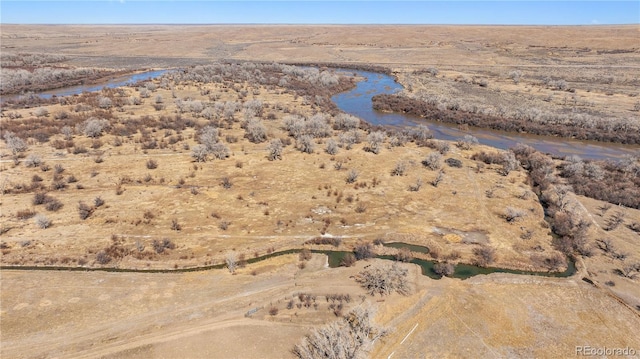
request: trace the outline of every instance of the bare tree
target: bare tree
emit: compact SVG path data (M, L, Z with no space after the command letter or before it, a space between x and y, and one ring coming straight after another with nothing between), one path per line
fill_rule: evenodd
M359 282L370 295L374 295L377 293L383 295L389 294L395 291L406 296L410 291L407 275L408 271L395 263L390 266L384 265L373 265L360 272L356 280Z
M302 342L296 345L292 351L295 356L301 359L343 358L346 359L353 359L362 357L365 353L376 340L386 335L387 331L383 328L375 326L372 322L373 312L367 308L357 307L338 321L321 327L314 330L302 340Z

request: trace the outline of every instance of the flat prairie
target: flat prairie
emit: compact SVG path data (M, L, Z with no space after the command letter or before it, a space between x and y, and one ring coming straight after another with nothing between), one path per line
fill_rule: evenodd
M638 126L639 26L372 26L214 25L64 26L1 24L2 54L63 56L45 67L56 69L88 68L130 73L153 69L180 69L179 73L133 85L29 105L3 104L1 121L4 140L0 142L1 210L0 356L8 358L101 358L200 357L271 358L294 357L292 347L315 328L334 321L355 307L373 308L376 323L391 330L365 349L370 357L572 357L577 346L631 348L640 354L640 244L640 211L569 193L554 192L552 197L582 220L586 250L575 256L576 274L566 278L497 273L465 279L429 279L416 264L402 263L411 289L408 294L369 295L356 280L366 268L390 265L387 259L364 259L349 267L329 268L326 254L286 254L247 264L251 258L291 249L352 251L368 243L375 254L395 256L403 253L379 242L404 242L429 248L429 253L411 253L412 257L453 264L470 264L540 272L564 270L568 264L558 247L544 199L523 166L506 172L500 163L486 164L474 157L480 152L501 158L507 153L488 146L420 139L420 134L373 127L361 122L351 128L327 101L329 95L354 85L358 77L331 72L330 65L386 68L405 88L402 95L447 106L455 101L468 110L510 113L529 105L547 113L610 118ZM236 270L201 268L228 263L231 258L241 266ZM24 150L9 140L8 131L24 137ZM319 65L319 71L292 68L293 64ZM564 166L557 158L548 172L559 173Z

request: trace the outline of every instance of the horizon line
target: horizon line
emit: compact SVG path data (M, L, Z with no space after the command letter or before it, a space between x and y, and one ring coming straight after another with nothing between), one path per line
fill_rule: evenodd
M589 26L595 27L608 26L639 26L640 23L609 23L587 24L502 24L499 23L491 24L455 23L4 23L0 22L0 26L5 25L22 25L27 26L32 25L55 26L98 26L102 25L111 26L146 26L150 25L161 26L246 26L325 26L417 26L542 26L549 27L572 26L580 27Z

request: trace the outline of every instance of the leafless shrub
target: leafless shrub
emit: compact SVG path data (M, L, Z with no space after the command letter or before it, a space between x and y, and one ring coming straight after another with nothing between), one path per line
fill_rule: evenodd
M624 212L620 211L618 211L612 215L606 222L606 225L602 228L607 231L611 231L615 230L618 226L624 222L624 218L625 216Z
M396 261L405 262L409 262L413 260L413 256L408 248L403 247L398 250L394 256Z
M214 158L222 160L228 158L230 155L230 151L229 147L222 143L218 143L213 145L210 151Z
M78 211L80 219L85 220L93 213L94 209L85 203L81 201L80 201L78 205Z
M307 261L311 259L312 257L312 252L307 248L303 248L299 254L299 260L302 261Z
M350 183L348 184L354 183L357 179L359 174L358 173L355 169L351 169L348 173L346 179L346 183Z
M444 171L442 170L440 170L436 176L431 182L432 186L434 187L438 187L439 183L441 183L444 178Z
M327 140L327 141L325 149L326 153L333 155L337 154L338 150L338 143L332 138L331 138Z
M359 282L370 295L374 295L377 293L383 295L389 294L395 291L401 294L407 295L409 292L409 285L407 275L408 271L395 263L390 266L386 265L373 265L360 272L356 280Z
M441 168L442 155L440 153L436 152L431 152L422 162L423 165L428 168L432 170L436 170L440 168Z
M238 257L236 253L234 252L228 252L225 256L225 262L228 270L232 273L234 273L238 267Z
M396 147L401 147L405 145L408 141L408 137L403 133L397 133L389 137L389 145L391 148Z
M305 132L315 138L322 138L327 137L331 135L331 129L328 123L328 117L323 114L319 113L312 116L305 124Z
M267 139L266 128L260 119L252 119L247 122L245 130L245 135L251 142L258 143L264 142Z
M394 176L404 176L405 173L407 169L407 166L406 162L402 161L397 161L394 168L391 172L391 175Z
M63 207L63 203L58 200L59 199L51 198L51 200L46 202L45 207L46 210L49 211L56 211Z
M428 140L430 140L434 136L426 125L418 125L411 130L410 135L412 139L417 145L422 146L426 145Z
M416 192L420 190L423 184L423 182L421 178L418 178L414 184L409 185L409 191L414 192Z
M519 83L523 75L521 71L517 70L514 70L509 72L508 77L509 78L516 84L520 84Z
M360 202L356 205L355 212L358 213L365 213L367 208L366 204L362 203L364 202Z
M6 131L4 134L4 139L7 145L8 149L10 149L14 155L21 153L26 151L28 147L25 141L18 137L12 132Z
M494 248L486 246L482 246L480 247L474 248L473 252L475 256L475 261L477 265L482 266L486 266L490 264L494 261L496 257Z
M311 136L307 135L301 135L296 141L296 145L299 150L304 153L313 153L315 148L315 144L313 139Z
M597 246L604 252L608 254L613 253L615 252L615 248L611 240L607 238L603 239L597 239L596 242Z
M456 145L460 148L464 150L468 150L472 148L473 146L478 144L479 142L477 138L471 135L465 135L463 138L457 141Z
M98 106L103 109L108 109L112 107L113 102L109 97L99 96L98 99Z
M37 227L43 229L45 229L51 226L52 222L43 214L37 214L34 219Z
M211 126L206 126L200 130L198 139L200 144L204 146L207 151L211 150L214 144L218 143L219 139L218 129Z
M112 259L103 249L96 254L96 260L100 265L108 264Z
M637 233L640 233L640 222L633 222L627 225L627 227L631 230Z
M83 154L88 152L88 150L83 146L74 146L73 150L72 151L73 154Z
M42 108L39 108L34 111L34 115L39 118L42 117L47 117L49 114L49 112L47 108L40 107Z
M27 168L28 167L37 167L41 165L42 164L42 160L41 159L38 155L34 154L30 154L25 160L24 162Z
M454 273L455 269L454 265L452 263L446 262L439 262L435 264L434 265L433 270L437 275L450 277Z
M167 249L175 249L175 245L170 239L166 238L165 238L161 240L154 239L152 243L152 247L153 247L155 252L158 254L164 253Z
M146 168L149 169L156 169L158 166L158 162L156 160L152 159L148 159L146 162Z
M316 237L314 238L309 240L304 243L306 244L327 245L333 245L334 247L338 247L342 244L342 239L338 237Z
M54 167L54 173L56 174L60 174L64 172L65 171L64 167L60 164L56 164Z
M511 207L507 207L505 211L504 218L505 218L507 222L514 222L520 218L525 216L526 212L523 210Z
M354 254L352 253L348 253L341 259L340 264L340 266L346 267L350 267L354 265L355 264L357 260Z
M353 129L357 129L360 123L360 119L351 115L345 114L338 114L334 120L334 129L336 130L347 131Z
M639 275L640 271L640 263L636 263L634 264L630 264L626 265L619 269L615 269L614 272L619 275L626 278L633 279L634 279Z
M519 163L515 156L515 154L511 151L507 151L503 153L501 174L505 176L507 176L510 172L515 170L519 168Z
M109 124L108 120L94 118L92 117L85 121L83 125L84 130L83 131L86 136L94 138L101 136L104 130Z
M221 186L226 189L230 189L233 185L229 177L223 177L221 181Z
M364 243L356 246L354 250L354 254L356 258L356 260L363 260L368 259L374 257L373 246L371 243Z
M231 222L225 220L221 220L223 221L220 221L219 226L218 226L221 230L226 231L231 223Z
M282 159L282 155L283 147L282 143L280 139L272 139L267 147L268 154L267 157L269 161L272 161L278 159Z
M176 218L172 219L171 229L175 231L180 231L182 229L181 225Z
M97 208L103 206L105 203L105 201L99 196L94 199L94 207Z
M196 145L192 147L191 157L197 162L206 162L208 155L209 151L207 150L206 146L202 145Z
M381 131L376 131L370 133L367 138L368 144L366 150L375 154L379 153L382 147L383 146L381 146L384 141L386 137L385 133Z

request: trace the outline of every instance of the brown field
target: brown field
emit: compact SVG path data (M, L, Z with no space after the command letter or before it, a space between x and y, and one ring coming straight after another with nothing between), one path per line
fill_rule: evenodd
M48 141L27 138L28 150L14 157L5 141L0 142L2 266L75 266L138 269L177 269L223 263L230 251L247 258L304 246L306 241L321 236L342 238L339 250L352 250L356 245L377 239L429 246L432 258L458 263L475 263L474 248L489 247L495 249L494 267L543 271L555 268L544 260L559 256L544 211L523 168L501 175L499 165L481 165L470 157L479 151L498 152L487 147L458 148L453 142L442 158L462 161L460 169L442 163L444 178L436 187L431 183L439 173L420 163L436 150L415 141L395 148L387 137L379 154L366 151L368 126L361 125L362 142L329 155L324 149L331 138L339 143L344 131L334 128L314 140L315 150L303 154L284 128L292 113L307 117L332 110L285 87L241 81L203 83L154 80L150 96L133 105L125 100L140 95L141 86L101 92L113 101L113 107L96 111L100 99L93 95L77 96L65 103L45 104L48 115L38 116L38 108L2 108L2 131L53 130ZM410 295L368 296L353 278L366 266L388 262L375 259L347 268L326 269L326 255L315 254L303 266L297 255L285 255L245 266L232 275L223 269L184 273L134 273L2 270L0 314L2 358L75 357L79 358L218 357L292 358L291 348L311 329L336 319L324 296L342 292L354 298L343 310L362 305L377 309L376 322L392 330L369 350L370 357L572 357L576 346L640 348L640 291L638 270L619 274L640 261L639 233L631 228L640 221L640 210L606 206L605 202L570 194L572 210L590 223L587 246L593 250L590 257L577 256L578 273L568 279L496 274L467 279L430 279L409 263ZM2 25L2 52L60 54L68 58L55 66L127 70L205 65L227 60L292 63L378 65L391 69L412 97L440 96L445 103L454 98L468 106L509 109L521 101L556 114L573 110L639 123L635 108L640 82L638 26L556 27L344 26L36 26ZM256 115L242 106L218 129L220 142L229 148L229 158L197 162L190 156L198 141L200 128L216 122L180 108L178 99L213 106L215 102L261 100L267 141L255 143L245 137L244 120ZM104 135L91 139L78 127L64 146L61 120L73 127L93 116L109 119ZM287 302L302 292L318 295L318 308L286 308ZM285 141L281 160L269 161L267 149L272 138ZM45 192L63 205L53 211L33 202L37 193ZM565 80L574 92L552 90L542 82L544 76ZM181 128L161 128L160 117L174 118L178 113L188 124ZM606 229L613 213L624 213L621 225ZM512 222L504 219L509 206L524 214ZM89 217L79 218L79 202L89 205ZM518 85L508 75L514 69L524 73ZM38 228L38 214L51 221L47 229ZM395 250L374 245L376 253L395 254ZM359 174L353 184L345 181L352 169ZM400 176L392 172L399 163L406 168ZM418 192L408 190L420 179L423 183ZM437 67L437 77L419 71ZM46 166L27 166L36 157ZM249 318L243 315L253 308L262 308ZM89 105L91 111L77 111L79 105ZM158 251L161 241L173 244ZM484 78L490 86L476 85Z

